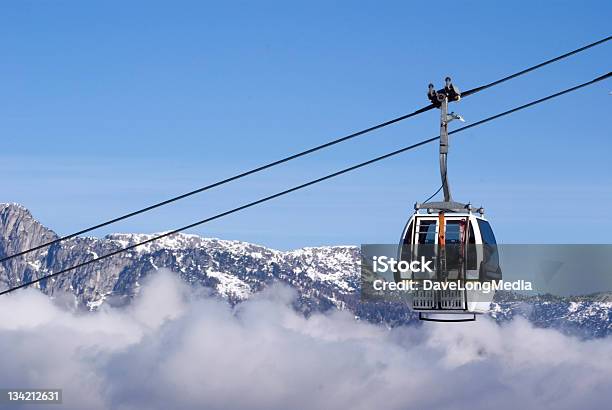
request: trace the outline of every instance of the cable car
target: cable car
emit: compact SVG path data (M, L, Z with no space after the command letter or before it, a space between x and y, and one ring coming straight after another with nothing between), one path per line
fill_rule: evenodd
M424 289L414 291L410 298L411 308L419 313L420 320L457 321L475 320L475 314L487 313L494 296L494 291L481 285L486 282L501 280L501 272L496 240L489 222L484 218L482 208L475 211L470 207L463 209L442 209L434 203L416 205L417 209L406 225L402 233L398 257L400 261L418 261L422 258L435 261L433 272L395 273L395 281L410 280L423 284L425 280L457 283L457 289Z
M448 114L448 101L459 101L460 93L447 76L445 88L436 92L430 83L428 95L433 104L441 109L440 134L440 168L444 201L419 203L415 204L415 212L406 224L402 233L398 251L398 260L410 263L414 261L432 260L434 269L422 272L396 272L394 278L396 282L407 280L415 282L418 288L410 293L409 301L412 309L418 313L421 320L438 321L474 321L477 314L487 313L495 292L483 284L502 279L496 240L489 222L484 218L484 208L473 209L471 205L453 201L450 192L447 171L448 137L447 125L452 119L463 119L454 113ZM427 289L426 282L432 287ZM454 287L447 284L454 283Z

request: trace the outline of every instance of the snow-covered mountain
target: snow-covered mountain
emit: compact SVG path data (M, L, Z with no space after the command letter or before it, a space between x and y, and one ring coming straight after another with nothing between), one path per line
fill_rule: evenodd
M334 307L346 308L357 303L359 281L358 248L345 246L312 248L283 252L244 242L205 238L194 235L177 234L86 266L37 284L41 291L51 296L67 292L75 295L77 305L93 309L103 303L124 303L138 293L141 280L148 274L158 268L166 268L176 272L186 283L207 287L233 303L243 300L272 282L286 283L298 291L301 308L307 312L313 309L324 310ZM0 263L0 288L8 288L115 251L150 238L155 234L113 234L103 238L79 237ZM56 234L36 221L28 210L18 204L0 204L0 257L10 255L57 238Z
M176 273L187 283L206 288L233 303L237 303L274 282L282 282L294 288L299 296L294 306L306 314L314 311L325 311L333 308L350 310L359 318L392 326L416 321L416 315L405 306L380 302L362 303L359 296L359 248L347 246L308 248L283 252L244 242L205 238L194 235L176 234L36 284L42 292L51 296L72 296L77 307L94 310L104 303L119 305L127 303L138 293L141 281L155 269L166 268ZM562 298L550 297L520 297L511 293L499 292L490 315L500 322L510 320L517 315L523 316L540 326L556 328L586 337L603 336L612 333L612 295L601 294L570 301ZM0 263L0 289L5 289L118 250L149 238L154 235L138 234L113 234L103 238L77 237L38 251ZM17 204L0 204L0 257L13 254L57 238L56 233L37 222L27 209Z

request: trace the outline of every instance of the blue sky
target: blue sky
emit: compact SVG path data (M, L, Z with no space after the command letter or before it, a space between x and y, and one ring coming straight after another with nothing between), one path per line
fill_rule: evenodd
M391 118L425 105L427 84L451 75L460 88L468 89L607 36L612 6L609 2L454 2L432 6L414 2L141 2L13 1L0 4L0 64L1 202L22 202L46 225L64 234ZM612 142L609 123L612 85L609 81L452 137L448 171L455 199L484 205L501 243L609 243L612 226L612 176L609 163ZM255 242L282 249L329 244L395 243L415 201L422 201L439 187L436 144L415 151L195 229L194 234ZM433 111L359 139L96 232L154 232L177 227L436 134L438 113ZM612 44L607 44L461 101L453 109L472 122L610 71Z

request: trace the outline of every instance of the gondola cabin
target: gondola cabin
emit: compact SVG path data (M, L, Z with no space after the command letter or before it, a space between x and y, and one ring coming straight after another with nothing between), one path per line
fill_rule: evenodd
M459 289L449 290L422 289L413 292L410 303L413 310L419 312L419 318L426 320L453 321L473 320L476 314L487 313L494 295L494 290L484 291L481 283L502 279L495 237L490 225L483 215L471 212L453 212L431 209L417 210L404 227L400 243L398 259L406 262L417 261L424 257L435 262L433 272L410 272L396 273L395 281L412 280L422 285L427 281L430 285L434 282L456 282Z

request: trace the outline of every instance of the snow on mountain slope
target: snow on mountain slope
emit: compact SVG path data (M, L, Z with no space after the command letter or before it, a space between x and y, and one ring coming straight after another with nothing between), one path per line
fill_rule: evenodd
M52 295L66 291L76 296L78 304L93 309L98 307L106 300L119 301L137 294L140 281L152 270L166 268L178 273L184 281L214 289L220 295L233 302L241 301L273 281L283 282L317 299L308 303L323 308L343 305L342 294L352 298L359 282L358 247L337 247L307 248L289 252L282 252L249 243L208 238L187 234L176 234L132 249L124 253L78 269L37 285L44 293ZM92 238L75 238L52 246L47 250L15 258L0 265L0 288L6 288L66 268L149 239L160 234L112 234L100 239ZM26 209L15 204L2 204L0 208L0 256L9 255L50 240L55 239L57 235L37 222Z

